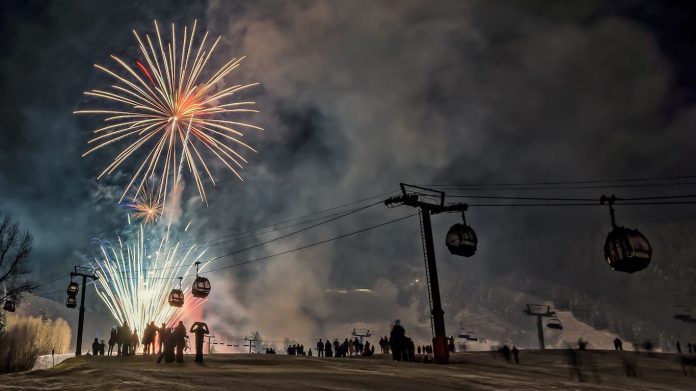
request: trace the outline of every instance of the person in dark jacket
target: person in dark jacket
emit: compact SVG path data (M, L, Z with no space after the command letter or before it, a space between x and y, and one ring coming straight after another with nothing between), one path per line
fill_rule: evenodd
M163 349L165 336L167 333L167 328L165 323L162 323L161 327L157 329L158 341L159 348L158 353L162 355Z
M327 337L325 344L325 353L326 357L331 357L333 356L332 349L332 345L328 338Z
M392 351L393 361L401 361L403 357L403 352L405 348L405 330L398 318L395 322L390 334L389 343Z
M129 350L130 345L131 329L125 321L118 331L118 341L121 348L120 355L123 356L128 356L130 353L130 348Z
M99 354L100 346L98 339L99 338L95 338L93 343L92 346L92 353L95 357L96 356Z
M116 344L118 339L117 328L116 326L113 326L110 333L110 338L108 342L109 347L108 351L108 355L111 356L113 352L114 345ZM118 346L117 355L119 354L120 348L120 343Z
M317 357L323 357L324 355L324 344L321 339L317 342L316 348L317 352Z
M207 324L203 322L196 322L191 326L190 332L195 334L195 362L199 363L203 363L203 349L204 335L209 334L209 330Z
M179 323L175 329L173 333L173 337L175 341L176 349L176 362L184 362L183 357L183 352L186 345L186 338L187 336L186 329L182 321L179 321Z

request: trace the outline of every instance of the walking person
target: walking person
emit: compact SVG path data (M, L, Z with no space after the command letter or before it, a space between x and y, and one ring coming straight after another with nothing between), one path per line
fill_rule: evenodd
M517 349L515 345L513 345L512 350L511 350L516 364L519 364L519 350Z
M191 326L190 332L195 334L195 362L199 363L203 363L203 343L205 335L210 333L207 324L203 322L196 322Z
M117 327L113 326L110 333L110 338L108 342L109 347L108 350L108 355L111 356L113 351L114 346L116 343L118 338L117 331ZM118 352L117 350L117 354L118 356Z

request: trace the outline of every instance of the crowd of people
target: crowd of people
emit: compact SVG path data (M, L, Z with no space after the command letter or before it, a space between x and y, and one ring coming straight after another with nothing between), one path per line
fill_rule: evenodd
M119 326L113 326L110 333L110 338L108 342L108 356L113 355L115 346L117 356L130 356L135 355L138 348L142 343L142 355L158 355L157 364L163 360L167 363L174 362L183 362L183 355L189 348L189 336L183 322L179 321L176 327L168 327L164 323L158 328L153 320L144 327L142 340L138 337L137 329L131 330L126 322ZM202 362L203 342L204 336L209 333L207 325L202 322L194 322L189 332L195 334L196 362ZM104 355L105 345L103 339L100 343L96 337L91 347L94 355Z

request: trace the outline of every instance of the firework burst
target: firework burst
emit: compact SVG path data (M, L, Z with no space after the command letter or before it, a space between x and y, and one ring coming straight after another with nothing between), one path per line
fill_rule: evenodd
M224 85L224 78L240 65L243 57L231 59L209 76L204 77L206 67L221 38L209 44L207 31L200 40L196 39L196 21L191 28L185 27L178 46L175 24L171 25L171 42L163 43L159 25L154 21L155 38L145 35L144 39L134 30L134 36L138 43L140 59L130 63L116 56L111 56L121 73L100 65L94 66L116 80L108 89L87 91L86 95L114 102L122 107L118 109L100 109L78 110L75 114L93 114L103 116L105 125L93 131L96 135L87 142L93 146L83 157L113 143L122 143L123 149L97 178L111 174L140 150L146 157L139 161L120 203L133 185L158 176L160 180L157 190L160 200L166 200L168 185L175 185L180 178L184 163L193 177L202 200L206 202L204 183L206 176L215 185L206 155L220 161L241 180L239 172L247 161L233 146L256 151L241 140L243 129L263 129L248 123L230 120L229 115L258 111L253 109L255 102L235 100L238 93L259 83ZM142 190L142 186L136 186L136 197Z
M144 229L141 224L135 241L124 245L119 237L118 246L100 241L100 256L94 259L91 264L99 278L95 283L97 294L120 324L126 322L133 327L139 328L153 320L158 325L162 323L171 324L180 319L186 311L192 310L204 303L207 299L194 299L188 287L196 276L192 269L194 262L201 262L206 251L197 252L195 246L184 252L179 250L179 243L169 248L167 237L162 238L154 251L148 251L145 239ZM167 299L170 291L178 282L178 276L185 276L183 288L186 304L183 308L171 307ZM201 271L207 266L208 260L201 263Z
M147 224L155 223L162 215L163 211L163 202L160 197L160 195L152 185L145 185L138 194L137 188L135 188L133 193L123 205L131 211L130 215L132 218L140 220L142 223Z

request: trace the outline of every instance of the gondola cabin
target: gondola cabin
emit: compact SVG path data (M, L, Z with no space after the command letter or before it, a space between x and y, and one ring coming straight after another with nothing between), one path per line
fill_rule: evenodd
M10 299L7 299L4 304L3 309L4 311L11 312L15 312L16 309L14 301Z
M461 223L457 223L450 228L446 236L446 245L451 254L460 256L469 257L473 256L476 252L478 239L474 230L470 226Z
M607 236L604 246L604 256L610 267L614 270L629 273L633 273L644 269L649 265L652 254L652 249L646 237L637 230L616 226Z
M75 296L68 296L68 298L66 300L66 307L69 308L75 308L77 305L77 300Z
M168 300L169 305L175 307L182 307L184 303L184 294L182 290L180 289L172 289L172 290L169 295Z
M77 282L71 281L67 289L67 294L71 296L76 296L79 291L79 286Z
M203 277L197 276L193 283L192 290L192 296L199 298L204 298L208 296L210 292L211 288L210 282L207 278Z

